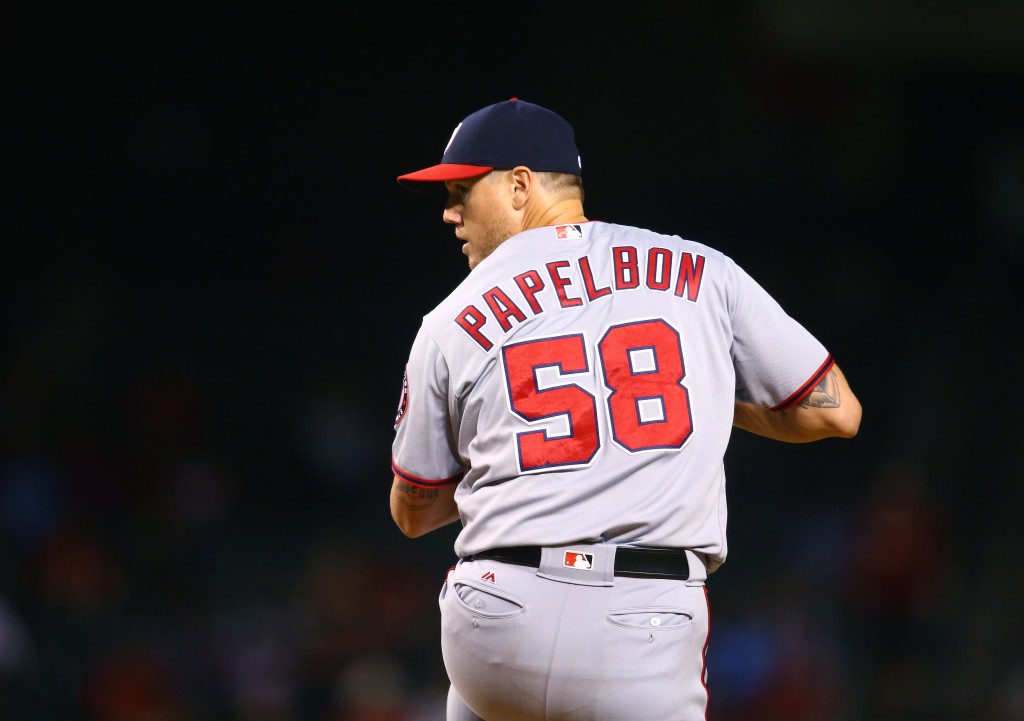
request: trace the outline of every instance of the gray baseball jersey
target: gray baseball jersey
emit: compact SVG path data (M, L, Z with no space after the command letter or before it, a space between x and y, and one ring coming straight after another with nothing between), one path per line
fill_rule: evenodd
M701 243L627 226L593 221L532 229L510 238L484 259L448 297L424 317L408 358L392 450L393 471L412 485L430 488L458 483L455 495L463 527L454 546L460 558L500 546L554 546L587 543L689 548L699 554L711 572L727 557L724 456L732 428L734 398L779 409L800 401L834 363L827 350L730 257Z

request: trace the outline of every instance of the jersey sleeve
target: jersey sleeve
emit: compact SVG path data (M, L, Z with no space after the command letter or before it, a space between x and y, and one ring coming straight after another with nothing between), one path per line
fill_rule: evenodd
M448 366L440 350L425 328L421 327L412 346L404 374L401 398L395 422L395 436L392 446L392 471L412 485L431 488L457 483L461 479L464 469L456 453L456 445L448 408Z
M786 408L801 401L831 368L834 362L824 345L795 319L788 315L778 302L742 268L733 264L737 289L731 308L733 332L733 357L737 380L737 399L776 409Z

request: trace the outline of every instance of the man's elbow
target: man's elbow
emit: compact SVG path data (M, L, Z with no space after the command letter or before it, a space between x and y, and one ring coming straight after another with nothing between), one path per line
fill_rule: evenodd
M423 535L430 529L425 527L422 513L413 512L393 497L391 500L391 514L394 522L400 531L406 536L410 538L415 538Z
M853 438L858 434L861 421L862 411L859 402L844 408L844 412L833 419L834 425L835 435L839 437L848 439Z
M409 538L417 538L429 532L432 528L423 523L418 517L409 515L392 513L393 519L396 525L403 534Z

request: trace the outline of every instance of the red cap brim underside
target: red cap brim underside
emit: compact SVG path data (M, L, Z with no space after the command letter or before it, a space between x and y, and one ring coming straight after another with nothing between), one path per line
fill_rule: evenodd
M397 177L399 182L441 182L476 177L492 171L494 167L448 163L450 164L440 164Z

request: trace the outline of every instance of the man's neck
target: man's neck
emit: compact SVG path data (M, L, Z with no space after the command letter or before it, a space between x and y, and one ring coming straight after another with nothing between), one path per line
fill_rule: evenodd
M577 200L561 200L540 208L535 212L527 213L526 222L523 229L527 230L539 227L587 222L581 202Z

